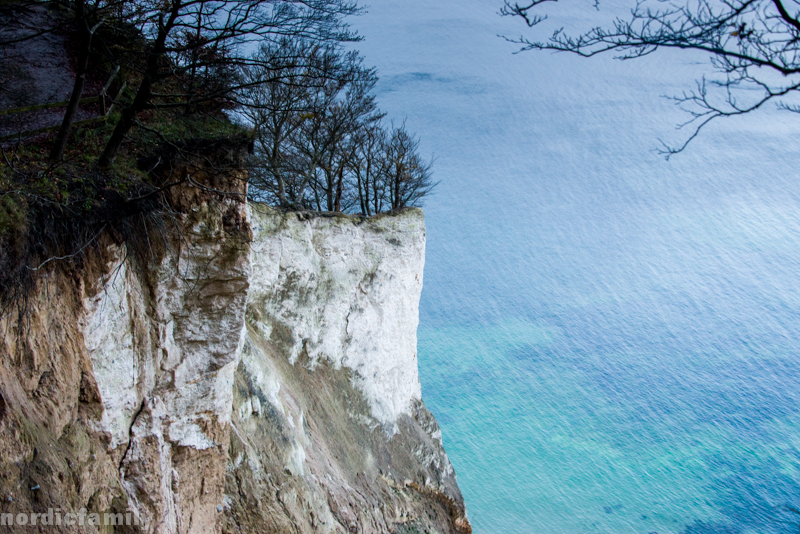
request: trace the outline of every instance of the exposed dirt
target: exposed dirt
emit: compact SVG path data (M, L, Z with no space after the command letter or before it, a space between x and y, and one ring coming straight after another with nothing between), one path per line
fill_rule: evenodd
M76 319L80 314L79 289L72 275L63 269L54 269L38 279L38 287L29 300L29 312L21 321L19 316L6 317L1 323L0 396L3 400L0 421L0 513L46 513L49 508L67 510L96 507L110 508L113 500L124 495L118 481L119 454L108 450L106 437L92 429L92 422L102 409L91 366ZM16 525L14 533L40 532L40 527ZM55 532L93 532L93 530L52 527Z

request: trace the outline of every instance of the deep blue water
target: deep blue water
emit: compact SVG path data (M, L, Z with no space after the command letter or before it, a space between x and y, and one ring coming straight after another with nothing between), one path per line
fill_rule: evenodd
M652 56L639 64L538 54L517 54L497 33L521 34L525 29L495 15L500 3L485 0L393 1L375 1L357 26L367 39L360 48L382 77L378 97L383 108L421 136L423 153L436 155L435 171L442 184L426 206L428 244L419 333L419 357L424 400L442 425L444 440L477 533L602 534L786 534L800 532L800 474L800 179L800 117L769 109L760 115L711 127L686 152L667 161L654 152L659 138L680 139L672 127L685 117L662 97L686 88L709 67L702 56ZM592 15L574 2L569 23Z

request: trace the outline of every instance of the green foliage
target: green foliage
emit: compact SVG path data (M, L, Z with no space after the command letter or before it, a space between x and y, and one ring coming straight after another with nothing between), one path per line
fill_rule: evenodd
M104 231L118 232L114 238L124 242L126 233L135 234L129 221L171 209L156 177L167 156L184 158L219 140L233 139L240 148L254 133L228 119L226 112L238 105L239 69L246 64L254 65L246 47L231 56L234 50L200 41L188 43L195 54L182 54L187 36L176 31L167 36L174 47L153 54L155 33L146 31L156 19L130 17L113 10L110 5L99 1L102 10L80 20L93 22L95 16L108 15L91 40L89 78L104 83L117 69L106 96L119 95L105 121L73 127L61 159L51 154L52 134L39 135L14 146L7 142L0 142L3 152L0 158L0 315L9 301L23 292L39 267L55 259L80 262L85 249ZM313 5L292 7L297 20L312 23L304 37L314 43L338 43L354 39L340 17L359 11L351 0L324 0ZM248 33L270 41L284 35L283 30L274 30L267 19L260 20L257 30ZM160 4L132 3L148 14L165 8ZM114 144L113 157L98 167L98 157ZM117 144L110 142L121 125L125 126L124 137ZM149 81L153 82L144 105L140 97ZM306 58L300 53L289 59L303 63ZM192 14L193 2L183 5ZM270 8L271 2L264 0L262 8ZM264 78L277 81L275 73ZM212 17L208 24L220 23ZM79 34L74 46L81 43Z
M188 139L203 140L222 139L240 135L245 131L242 127L233 123L223 115L184 114L180 112L166 112L162 111L152 116L147 122L143 122L132 136L139 152L146 148L152 148L163 143L176 143Z
M54 165L49 159L50 139L42 135L17 146L0 145L3 150L0 160L0 314L25 291L38 267L54 257L80 262L86 248L104 230L116 232L119 239L138 232L130 226L133 219L165 209L161 197L148 194L159 189L150 173L154 168L147 156L168 149L179 152L187 139L201 144L205 141L242 137L244 130L230 121L224 114L187 113L180 109L150 110L138 116L137 126L126 139L112 165L101 170L96 167L96 161L120 116L120 109L134 97L130 89L125 92L106 121L75 127L62 161ZM129 86L137 80L128 78Z

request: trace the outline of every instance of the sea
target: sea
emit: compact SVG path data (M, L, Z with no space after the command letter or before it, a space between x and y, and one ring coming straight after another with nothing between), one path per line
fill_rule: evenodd
M706 56L688 52L658 53L633 61L520 51L508 38L536 35L519 20L499 17L500 0L370 0L365 14L351 21L365 39L357 47L379 73L378 100L390 119L419 135L421 154L434 160L434 177L441 182L425 204L428 239L419 328L419 363L424 401L437 418L476 534L786 534L800 531L800 118L771 104L755 114L713 122L682 152L667 160L658 148L686 140L692 127L676 128L690 117L670 100L714 72ZM571 31L611 20L631 7L631 1L577 0L548 4L548 24Z

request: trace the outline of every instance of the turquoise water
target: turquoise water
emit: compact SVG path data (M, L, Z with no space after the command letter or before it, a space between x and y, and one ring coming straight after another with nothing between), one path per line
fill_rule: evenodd
M424 399L440 421L477 533L728 534L796 533L800 528L800 481L800 371L796 363L800 345L800 201L770 180L691 181L679 189L668 183L642 193L620 182L607 190L628 200L610 210L597 195L594 178L577 176L558 184L568 203L548 197L535 179L525 184L544 200L511 210L518 218L513 232L496 231L492 238L459 240L460 254L445 253L462 222L437 231L432 227L422 306L419 352Z
M800 179L800 116L767 109L759 115L711 126L682 154L667 161L654 152L660 138L681 138L672 126L686 118L660 95L680 93L708 68L705 58L676 54L627 63L542 54L518 54L496 34L519 34L525 29L495 15L501 2L490 0L375 0L357 26L367 39L360 45L368 62L379 67L379 105L422 137L422 152L437 156L434 172L441 185L425 206L428 240L419 329L419 359L424 401L436 416L477 534L787 534L800 532L800 476ZM566 24L595 14L590 1L559 3L553 9L571 9ZM602 1L601 6L631 6L624 0Z
M576 347L569 337L573 325L543 327L516 320L502 324L422 330L420 350L427 371L425 397L446 431L448 453L462 461L458 466L459 479L470 502L480 503L480 513L472 514L478 532L671 533L797 532L798 517L786 508L800 501L800 456L798 452L797 373L790 357L761 357L747 350L729 354L688 352L665 361L664 349L648 354L631 347L622 352L611 347Z
M800 531L800 484L800 371L796 365L800 339L800 209L795 197L761 183L740 186L761 197L743 202L735 195L709 195L719 184L704 184L680 193L661 192L674 205L655 204L629 190L629 206L610 210L600 202L581 201L557 210L534 202L527 217L519 210L519 227L509 235L497 234L495 241L463 240L461 262L436 250L449 241L434 230L423 299L419 349L424 398L441 423L477 532L638 534L793 533ZM576 178L561 186L573 195L593 195L593 180ZM462 275L487 278L481 284L457 277ZM500 250L502 261L486 264ZM449 266L440 272L438 261Z

